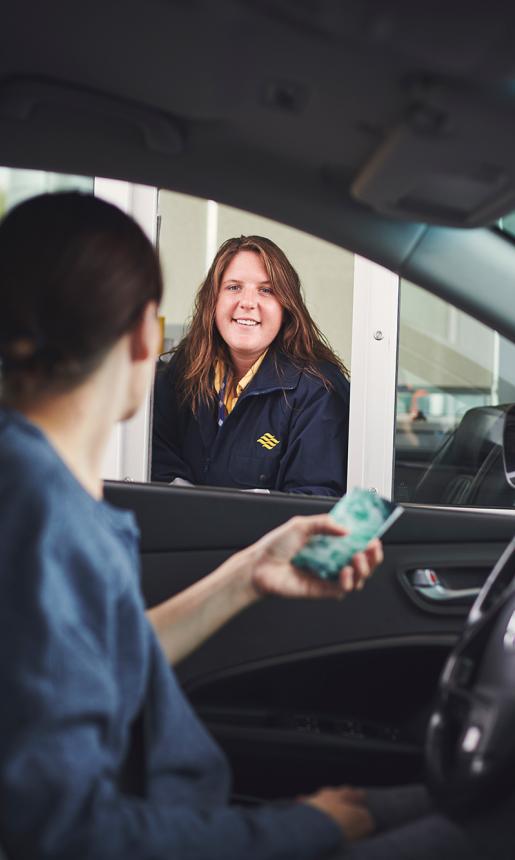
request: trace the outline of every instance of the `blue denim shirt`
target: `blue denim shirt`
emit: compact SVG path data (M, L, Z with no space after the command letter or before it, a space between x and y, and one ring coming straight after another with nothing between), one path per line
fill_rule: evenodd
M339 829L318 811L299 804L269 805L253 811L229 806L230 777L224 756L192 712L145 616L138 585L138 532L132 515L91 497L70 472L41 432L16 412L0 409L0 670L2 698L0 713L0 841L10 858L146 860L218 858L225 860L283 860L321 857L339 846ZM130 726L143 708L145 732L143 748L144 791L140 797L120 788L120 776L130 750Z

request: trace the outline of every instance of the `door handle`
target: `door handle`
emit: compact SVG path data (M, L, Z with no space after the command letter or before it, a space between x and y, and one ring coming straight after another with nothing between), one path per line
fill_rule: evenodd
M455 589L443 585L434 570L429 568L418 568L412 572L409 578L411 586L417 593L426 600L442 604L452 604L466 601L472 603L480 593L480 587Z

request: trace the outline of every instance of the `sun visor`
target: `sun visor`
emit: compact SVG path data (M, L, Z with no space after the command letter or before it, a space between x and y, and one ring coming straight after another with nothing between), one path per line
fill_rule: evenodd
M513 164L513 142L515 138L515 115L512 105L502 98L492 102L477 94L438 89L429 101L420 100L409 107L403 119L387 132L382 142L354 179L350 190L354 198L378 211L395 217L457 227L474 227L488 225L515 208L515 172Z

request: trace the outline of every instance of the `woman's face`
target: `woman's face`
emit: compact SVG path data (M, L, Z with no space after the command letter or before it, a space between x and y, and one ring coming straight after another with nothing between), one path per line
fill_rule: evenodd
M215 320L218 331L227 345L236 364L250 362L249 367L270 344L279 332L283 319L283 309L275 295L262 259L257 252L244 250L237 253L227 267L223 275L215 311Z

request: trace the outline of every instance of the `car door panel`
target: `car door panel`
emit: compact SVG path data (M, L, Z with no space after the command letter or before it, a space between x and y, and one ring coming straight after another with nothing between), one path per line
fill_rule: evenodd
M310 791L318 785L346 781L380 784L393 781L414 781L421 776L423 738L429 704L428 689L433 689L453 637L439 636L430 641L426 637L405 637L391 637L301 652L286 657L266 660L212 676L210 680L190 688L189 694L197 710L230 755L239 792L261 796L284 796L300 791ZM268 784L268 775L274 773L274 779Z
M230 756L238 795L265 797L308 791L319 784L344 781L380 783L416 779L421 775L424 731L437 678L449 650L464 622L464 606L437 607L415 598L406 582L407 573L423 567L452 572L451 584L461 587L481 583L513 534L515 522L510 515L417 508L409 508L385 537L385 561L361 593L351 594L343 601L289 601L273 597L254 605L232 621L177 667L179 677L194 706ZM186 489L112 482L106 485L106 496L112 503L134 510L141 530L142 589L148 606L178 592L208 573L226 558L290 516L330 510L331 500L273 494L267 497L235 491L204 488Z

